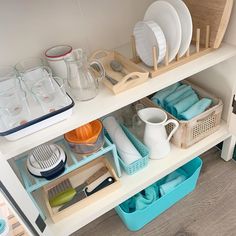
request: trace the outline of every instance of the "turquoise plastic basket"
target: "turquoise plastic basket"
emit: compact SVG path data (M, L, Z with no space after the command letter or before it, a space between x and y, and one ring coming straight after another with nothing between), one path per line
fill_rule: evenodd
M147 208L130 213L125 213L119 205L115 209L117 213L120 217L123 222L129 230L134 231L140 230L143 227L173 205L184 197L195 189L200 172L202 165L202 160L198 157L181 167L189 176L186 180L170 192L148 206ZM164 178L156 182L159 186L164 180Z
M124 162L120 157L118 152L118 155L119 161L121 165L124 170L128 175L132 175L147 166L149 160L150 152L148 148L132 134L128 128L121 124L120 125L124 132L135 147L138 151L142 157L142 158L128 165L124 163ZM107 132L105 132L106 137L112 142Z

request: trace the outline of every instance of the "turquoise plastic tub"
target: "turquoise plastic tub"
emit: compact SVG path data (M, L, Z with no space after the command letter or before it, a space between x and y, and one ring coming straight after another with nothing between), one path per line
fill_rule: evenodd
M129 129L124 126L125 125L120 124L121 128L132 143L134 146L138 151L142 157L138 160L128 165L120 158L119 153L118 154L118 158L121 165L124 170L128 175L132 175L139 171L147 166L149 160L150 152L148 148L131 133ZM113 143L109 136L107 132L105 132L106 137Z
M134 231L140 230L143 227L173 205L194 190L199 176L202 165L202 160L198 157L179 168L181 168L188 174L188 178L174 189L170 192L151 204L146 208L142 210L138 210L134 212L130 213L125 213L119 205L115 209L117 213L120 217L123 222L129 230ZM164 180L164 178L156 182L160 185Z

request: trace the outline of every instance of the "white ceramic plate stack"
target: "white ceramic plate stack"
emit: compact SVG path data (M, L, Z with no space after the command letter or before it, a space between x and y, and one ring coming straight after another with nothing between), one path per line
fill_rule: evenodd
M139 21L135 26L134 31L134 35L136 39L137 52L141 59L145 64L149 66L153 66L153 61L151 56L149 55L152 55L152 49L154 45L158 50L158 57L157 59L158 63L162 61L165 56L166 50L166 40L162 30L161 29L158 24L153 21Z
M136 23L134 30L134 34L136 43L136 49L139 56L144 63L149 66L153 66L152 48L156 45L158 57L157 63L162 62L165 56L167 49L169 62L175 58L177 54L181 57L185 54L188 49L189 48L192 36L192 19L189 11L184 2L180 0L159 0L150 5L146 12L144 17L144 21Z

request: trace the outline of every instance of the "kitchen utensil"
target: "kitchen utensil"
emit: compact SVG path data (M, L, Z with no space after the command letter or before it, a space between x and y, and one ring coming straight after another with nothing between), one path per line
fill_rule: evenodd
M96 120L91 122L85 126L83 126L69 132L64 135L65 140L66 140L73 152L84 155L90 154L97 151L99 149L104 145L104 138L103 125L101 121L100 120Z
M117 84L119 82L117 81L111 77L107 75L106 71L105 74L105 76L109 82L113 85ZM98 64L94 64L90 66L92 66L92 68L94 68L98 73L100 70L100 68L96 65Z
M169 3L174 7L178 14L180 20L182 32L182 37L180 47L178 52L178 56L181 57L185 54L189 47L191 42L192 36L193 27L192 22L192 18L188 8L187 7L183 1L177 0L164 0L164 1Z
M118 152L121 158L126 164L130 164L142 158L140 154L128 138L117 122L115 118L111 116L109 116L103 119L103 124L107 131L114 144L115 144Z
M29 155L27 159L27 167L30 173L35 176L39 177L43 177L49 180L54 178L60 175L65 169L66 155L62 148L59 146L55 144L43 144L33 149L33 150Z
M144 19L146 21L151 20L155 22L159 25L163 32L165 36L167 44L169 59L169 61L172 61L178 53L180 46L182 34L181 25L179 17L176 11L173 6L169 3L164 1L156 1L150 5L147 10L145 14Z
M89 62L88 63L86 53L81 49L75 49L77 50L73 50L70 56L66 57L65 60L67 67L68 76L67 76L69 88L75 98L81 101L85 101L93 99L96 96L98 91L99 79L102 79L105 75L105 71L101 63L97 61L93 61ZM96 64L99 68L100 66L100 77L97 77L97 75L90 65Z
M48 193L48 197L50 205L53 207L59 206L71 200L71 195L75 194L74 193L74 190L69 179L65 179L54 187L49 190Z
M57 45L46 50L45 55L46 58L50 67L55 75L64 79L68 78L67 77L67 68L64 59L67 56L72 52L72 47L68 45Z
M144 142L150 149L151 154L150 157L152 159L160 159L165 157L170 151L170 142L169 144L170 139L177 130L179 126L179 124L176 120L172 119L167 120L167 114L163 111L161 109L155 108L145 108L138 111L138 115L143 122L145 122L144 141ZM172 123L175 127L170 133L168 137L166 131L165 126L169 124Z
M18 75L20 79L23 83L23 87L24 85L28 91L31 91L31 87L34 86L32 85L43 78L48 77L48 78L52 76L52 72L50 68L44 65L43 60L40 58L28 58L21 61L15 65L15 69L17 70Z
M64 86L64 81L62 78L56 77L52 78L48 77L45 77L40 80L36 82L32 85L31 90L32 93L40 104L43 110L46 114L60 109L66 106L70 102L67 95L66 94Z
M102 167L94 174L89 178L81 185L77 187L76 186L76 190L73 188L69 180L70 179L67 179L58 184L54 187L48 191L49 202L52 208L53 207L54 207L62 205L72 200L72 199L76 194L77 192L82 191L83 191L86 186L100 178L100 177L106 173L107 173L107 169L106 167ZM96 185L97 186L99 183Z
M88 186L89 186L92 184L91 192L92 191L96 188L108 178L112 176L110 174L106 167L103 167L100 169L87 179L84 183L80 185L75 188L73 194L70 195L70 201L66 202L59 210L60 211L70 206L76 202L81 200L87 197L86 194L85 190L86 190ZM68 195L70 193L64 192L66 193L63 193Z
M125 76L130 73L124 68L123 64L116 60L112 60L110 63L110 67L116 72L120 73L124 76ZM133 79L135 79L131 77L126 81L129 81Z
M108 177L108 178L104 180L104 181L91 191L90 192L88 188L85 189L86 196L89 196L93 194L106 187L115 182L115 179L112 177Z
M117 81L111 77L106 74L105 75L105 76L112 85L115 85L119 82Z
M110 63L111 68L116 72L118 72L122 74L124 76L126 76L128 73L125 69L123 65L123 64L116 60L112 60Z
M79 201L99 191L115 182L114 178L110 176L109 176L98 185L95 189L90 192L88 192L86 188L82 191L77 193L73 199L69 202L65 204L61 207L60 206L59 211L61 211L69 207Z
M151 20L148 21L141 21L137 23L136 24L134 28L134 34L136 45L136 49L139 56L144 63L149 66L153 66L153 46L157 47L158 53L157 63L161 62L164 58L166 53L166 41L165 36L160 26L155 22Z

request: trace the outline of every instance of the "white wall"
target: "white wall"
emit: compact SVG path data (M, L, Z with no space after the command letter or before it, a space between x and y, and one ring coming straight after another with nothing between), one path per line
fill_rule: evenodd
M71 44L74 48L79 47L85 48L90 52L96 49L106 48L108 49L116 47L128 42L134 25L137 21L142 19L145 11L149 5L153 0L64 0L0 0L0 64L15 64L18 60L28 57L42 55L45 49L54 45L61 44Z

